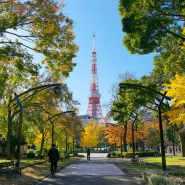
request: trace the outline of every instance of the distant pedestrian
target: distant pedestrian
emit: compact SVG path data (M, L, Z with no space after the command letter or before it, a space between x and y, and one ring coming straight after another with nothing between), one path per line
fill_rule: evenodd
M156 158L158 156L158 152L156 148L154 152L155 156Z
M51 163L51 168L50 168L52 176L54 176L54 172L56 171L57 167L57 163L59 160L59 152L57 148L55 148L55 144L52 144L52 149L50 149L48 154L49 158L49 162ZM54 166L54 171L53 169Z
M87 160L91 161L90 160L90 150L88 146L87 151Z

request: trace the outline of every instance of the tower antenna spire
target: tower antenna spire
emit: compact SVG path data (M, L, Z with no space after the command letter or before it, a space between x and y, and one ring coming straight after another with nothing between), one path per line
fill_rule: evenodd
M93 52L95 52L95 31L93 31Z

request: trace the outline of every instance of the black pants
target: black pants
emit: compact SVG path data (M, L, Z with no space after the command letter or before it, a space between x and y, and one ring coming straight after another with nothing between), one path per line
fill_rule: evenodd
M57 162L51 162L51 166L50 170L51 168L51 172L53 172L53 165L54 167L54 173L56 171L57 167Z
M90 160L90 154L87 154L87 160L91 161Z

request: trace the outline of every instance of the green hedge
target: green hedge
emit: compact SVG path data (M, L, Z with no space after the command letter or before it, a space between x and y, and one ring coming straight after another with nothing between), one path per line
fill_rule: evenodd
M27 152L27 157L30 158L35 158L35 154L33 150L31 149L30 148Z
M135 152L135 155L139 155L139 157L150 157L155 156L154 153L155 152L143 152L145 153L141 152ZM132 157L132 152L124 152L122 153L124 157Z

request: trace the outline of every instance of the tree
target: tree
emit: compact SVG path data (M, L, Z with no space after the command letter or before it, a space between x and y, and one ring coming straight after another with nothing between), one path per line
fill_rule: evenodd
M158 51L160 48L162 40L166 37L166 35L174 36L178 39L185 41L185 37L182 34L182 24L185 19L184 11L185 5L184 1L164 0L119 0L118 10L122 18L123 31L127 33L123 38L123 43L130 52L132 54L138 53L139 54L147 54L154 51Z
M24 89L28 89L42 84L43 85L47 83L58 83L58 82L62 83L62 81L57 80L53 77L49 75L45 74L42 76L33 76L28 73L27 70L24 71L25 68L22 69L23 72L19 71L16 67L12 65L10 60L11 65L7 65L7 71L10 71L8 75L8 77L6 81L6 88L4 92L3 93L4 99L2 102L2 107L1 111L3 112L2 117L5 121L7 130L7 158L10 159L11 157L11 135L13 131L12 129L13 123L13 119L18 115L19 111L18 109L14 109L14 102L10 104L10 100L11 100L13 96L13 92L17 92L18 93L22 88L24 92ZM24 113L26 113L26 111L33 111L34 109L29 107L36 107L45 106L45 109L57 109L61 109L61 102L66 102L68 106L68 108L73 105L77 105L77 102L72 100L72 93L69 92L67 86L64 84L62 84L62 95L57 95L53 93L53 89L46 89L34 96L30 96L29 100L27 100L22 103L24 108ZM26 97L21 95L20 99L21 101ZM33 67L30 65L29 67L33 70ZM31 94L29 94L29 93L25 95L27 96Z
M97 125L96 121L93 120L87 124L84 128L84 133L82 133L82 136L80 140L81 144L79 144L83 147L97 147L98 144L100 140L99 137L100 137L101 123L100 123Z
M161 77L159 78L165 77L166 78L166 82L164 83L169 83L169 80L174 77L176 73L181 75L182 74L184 73L185 69L185 55L184 48L180 46L184 45L183 44L183 41L180 39L175 38L175 36L172 36L168 34L165 38L162 39L161 44L162 49L159 54L155 55L153 61L154 67L153 71L155 75Z
M38 74L40 67L38 64L33 64L31 58L32 60L32 56L29 54L19 46L14 46L14 50L10 50L6 47L7 52L13 52L13 53L17 51L19 52L19 56L15 57L15 58L11 56L7 57L3 57L3 55L0 56L0 74L4 74L2 80L4 84L4 86L1 90L1 95L3 99L1 99L1 109L2 113L1 115L5 122L8 129L7 130L7 156L9 160L11 157L11 150L10 152L11 146L11 139L12 129L11 131L12 125L12 121L19 112L19 110L13 108L13 107L10 102L13 96L13 93L18 91L23 88L23 89L28 87L32 81L31 76Z
M110 123L106 124L106 126L102 128L102 130L105 136L104 136L106 140L107 138L108 142L108 143L112 145L115 144L118 146L121 146L121 143L123 139L123 135L121 134L124 129L124 127L117 124L108 124ZM116 151L116 148L115 149Z
M135 135L136 136L138 137L138 132L136 132L136 135L135 134L134 129L137 131L137 125L136 123L139 123L140 119L139 117L143 118L142 117L143 111L141 108L142 106L146 105L146 99L144 95L143 96L143 92L137 89L133 89L132 87L126 86L125 92L123 93L118 92L119 96L118 100L117 101L113 101L112 106L112 112L114 113L113 118L115 120L124 125L124 131L125 129L124 138L124 150L126 150L126 137L128 137L127 134L127 123L131 123L132 131L132 138L133 152L133 156L134 154L135 149L134 144L135 140L137 141L134 136ZM139 82L138 80L134 79L129 79L129 78L122 81L125 83L138 84Z
M66 15L62 12L65 5L62 1L60 4L56 1L50 0L39 0L29 1L13 0L3 1L1 0L0 17L0 25L1 40L0 42L1 46L5 46L10 48L14 45L18 45L24 48L28 48L38 53L42 53L44 57L42 61L43 64L46 64L46 68L49 68L55 76L62 74L64 76L68 76L71 71L76 64L71 61L76 56L75 54L78 50L77 46L74 42L75 35L73 32L73 21ZM13 53L12 57L15 57L19 55L19 51ZM5 53L7 48L1 48L1 52ZM13 36L14 40L9 38ZM31 41L33 44L29 45Z
M170 84L164 84L165 87L169 89L166 89L167 93L167 96L172 97L173 99L172 103L169 105L171 105L171 109L168 111L164 113L164 114L168 116L169 120L169 124L170 124L173 126L177 126L176 129L180 130L185 124L184 120L185 118L184 112L185 110L184 105L185 101L184 96L185 96L184 92L185 88L184 86L185 76L181 76L177 74L175 77L177 78L173 80L170 80ZM182 157L185 157L185 132L179 132L176 130L180 138L181 144L181 153Z
M136 76L136 72L125 71L127 72L123 73L120 73L118 76L118 78L116 82L111 85L111 90L110 88L109 93L111 93L111 98L109 102L104 104L103 106L108 107L109 111L112 104L113 101L117 101L118 99L118 92L117 94L118 90L118 85L121 81L122 82L127 79L137 79Z
M153 121L147 122L144 123L144 131L145 129L148 133L149 134L145 136L144 141L145 145L148 147L157 147L160 142L160 138L159 129L158 121L154 120Z

